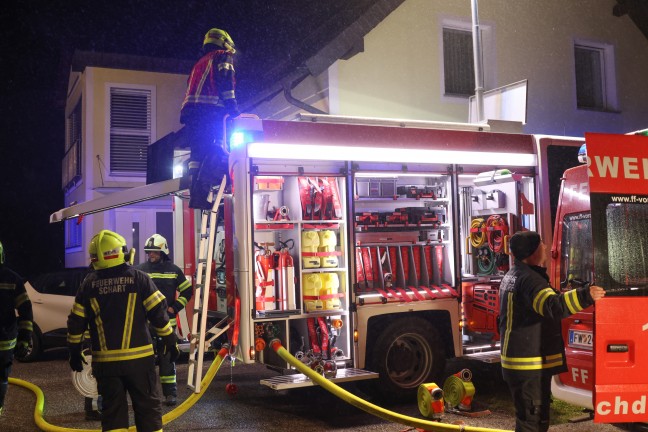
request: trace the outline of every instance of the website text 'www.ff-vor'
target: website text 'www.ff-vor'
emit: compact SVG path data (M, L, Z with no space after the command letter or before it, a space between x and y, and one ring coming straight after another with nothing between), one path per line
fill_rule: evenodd
M633 195L629 196L612 196L611 198L612 202L617 203L641 203L645 204L648 203L648 196L642 196Z

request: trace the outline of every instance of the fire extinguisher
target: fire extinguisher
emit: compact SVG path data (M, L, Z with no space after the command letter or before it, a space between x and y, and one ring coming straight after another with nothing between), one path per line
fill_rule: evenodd
M275 275L274 256L273 252L260 245L258 250L255 253L255 306L257 311L271 310L275 309L275 298L274 294L275 288Z
M289 249L284 242L283 247L279 250L275 252L276 264L276 270L278 277L276 288L277 308L281 310L292 310L296 309L295 292L295 276L294 261Z

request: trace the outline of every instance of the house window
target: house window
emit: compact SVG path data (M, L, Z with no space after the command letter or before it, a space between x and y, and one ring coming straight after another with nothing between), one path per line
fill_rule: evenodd
M588 109L606 111L613 111L617 110L616 90L615 85L614 54L612 46L607 44L585 43L576 42L574 46L574 52L577 108L582 109Z
M448 96L470 96L474 94L475 90L475 82L472 35L471 30L447 27L443 27L443 53L444 75L444 93Z
M82 243L82 226L78 219L71 219L65 221L65 248L68 249L76 248L80 248Z
M62 179L62 187L66 192L72 189L78 182L81 178L82 137L82 114L81 110L82 104L80 99L66 120L66 138L65 152L63 160Z
M152 89L147 89L110 87L110 170L112 175L120 175L137 176L146 174L147 158L147 149L152 137Z

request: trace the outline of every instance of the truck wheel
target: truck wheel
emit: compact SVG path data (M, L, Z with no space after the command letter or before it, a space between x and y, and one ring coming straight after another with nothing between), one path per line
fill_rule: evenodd
M377 342L373 350L372 363L375 371L379 373L378 388L379 393L383 398L396 400L415 395L420 384L432 382L439 378L445 367L445 351L437 331L427 320L420 318L407 318L397 320L388 325L382 333L376 338Z

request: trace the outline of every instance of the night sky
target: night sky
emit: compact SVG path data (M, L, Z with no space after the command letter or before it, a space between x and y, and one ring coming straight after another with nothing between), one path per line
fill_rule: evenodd
M374 0L158 0L154 1L40 0L3 0L0 12L0 81L1 101L0 188L2 199L0 214L0 239L5 247L8 265L24 276L50 271L63 267L63 224L49 224L49 215L64 206L61 182L61 163L64 149L65 101L71 59L75 49L196 60L205 31L214 26L228 31L237 45L237 76L239 101L243 101L263 89L266 83L259 79L279 63L295 67L309 55L309 48L335 37L333 29L348 25Z

